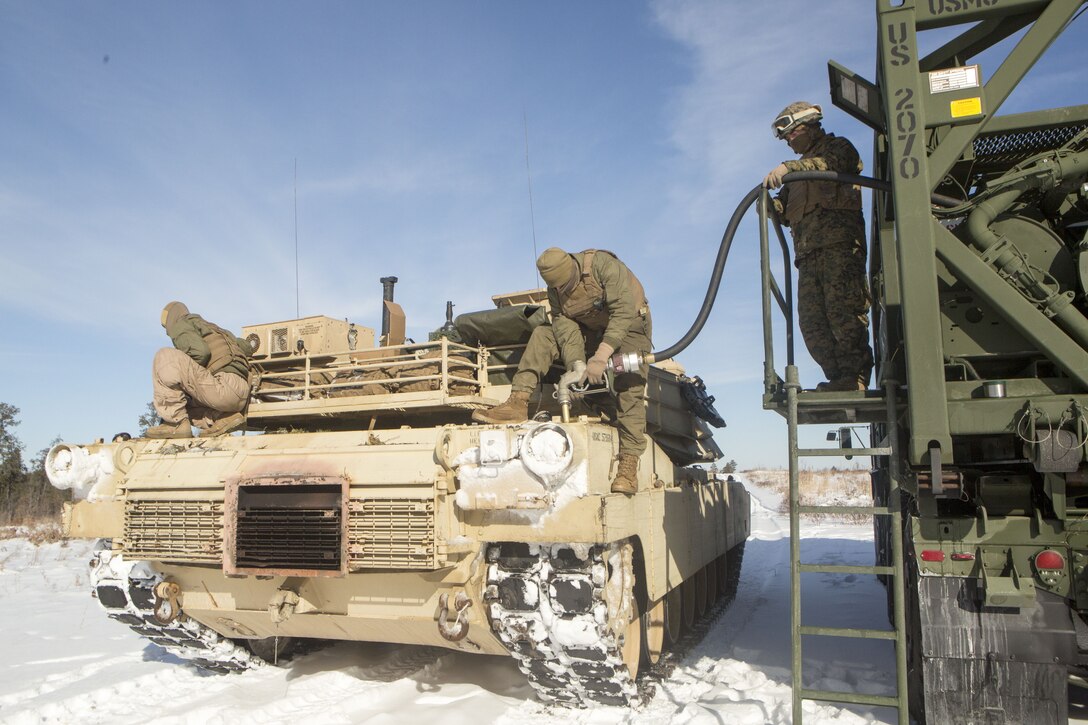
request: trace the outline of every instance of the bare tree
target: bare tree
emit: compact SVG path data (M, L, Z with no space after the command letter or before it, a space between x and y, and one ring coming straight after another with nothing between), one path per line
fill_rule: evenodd
M10 517L15 497L21 487L26 474L23 458L23 445L14 434L14 429L19 423L16 417L19 413L19 409L7 403L0 403L0 516Z
M153 401L148 401L145 412L138 417L139 437L143 437L147 429L160 423L161 419L154 405Z

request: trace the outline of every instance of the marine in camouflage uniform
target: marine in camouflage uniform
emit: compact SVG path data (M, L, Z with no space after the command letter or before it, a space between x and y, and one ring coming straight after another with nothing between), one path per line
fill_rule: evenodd
M798 274L798 308L800 329L812 358L820 365L829 382L818 385L817 390L865 390L874 364L868 333L868 313L871 302L866 277L866 245L859 187L827 181L801 181L788 183L774 202L780 217L792 230ZM766 188L780 188L784 174L797 171L833 171L856 175L863 169L859 154L849 140L825 132L819 122L822 115L818 106L796 101L781 112L774 125L775 134L802 157L779 164L763 181Z
M196 314L192 314L182 302L173 301L162 310L161 322L174 347L159 349L154 359L152 372L153 384L153 403L163 423L148 429L144 436L151 438L187 438L191 436L191 426L195 425L202 430L201 436L222 435L242 427L246 421L243 412L249 399L249 347L247 342Z
M631 271L613 253L603 250L587 250L573 255L554 247L545 251L536 262L539 270L547 285L552 317L551 324L538 326L533 331L513 379L510 399L493 409L474 411L473 420L486 423L515 423L528 419L528 399L555 361L562 360L567 370L583 370L583 379L595 383L603 382L608 359L616 352L648 354L651 350L652 322L643 287ZM647 447L646 437L645 379L640 373L625 373L615 376L615 417L619 440L619 459L612 487L613 492L630 494L636 492L638 460Z

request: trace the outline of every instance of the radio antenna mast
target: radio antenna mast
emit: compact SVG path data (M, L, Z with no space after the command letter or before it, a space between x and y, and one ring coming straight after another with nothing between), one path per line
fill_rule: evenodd
M531 173L529 161L529 151L527 121L527 116L523 106L523 119L525 142L525 155L528 185L528 192L530 207L531 223L533 246L533 268L536 269L535 262L538 257L536 233L535 228L535 214L533 200L531 178ZM539 271L537 271L537 277L539 277Z
M296 319L300 317L299 290L299 275L298 252L298 224L297 201L297 156L294 160L294 225L295 247L295 263L296 285Z

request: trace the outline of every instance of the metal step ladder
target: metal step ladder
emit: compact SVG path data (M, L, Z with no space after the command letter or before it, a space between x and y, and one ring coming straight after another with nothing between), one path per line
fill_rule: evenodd
M887 383L882 399L869 395L866 400L871 408L880 400L886 409L886 438L873 448L829 448L803 449L798 447L798 427L806 408L817 408L824 405L824 393L801 392L796 365L787 365L784 387L786 392L789 456L790 565L791 579L792 701L793 725L802 725L802 703L806 700L897 708L899 725L909 725L904 600L903 539L899 489L897 483L895 445L897 430L896 384ZM802 685L802 637L817 636L888 640L894 642L896 667L896 695L877 695L809 689ZM861 574L890 577L887 585L892 588L894 629L889 630L826 627L801 625L801 573ZM800 517L805 514L828 514L859 514L890 517L893 565L889 566L869 566L806 564L801 562ZM869 456L888 456L891 469L887 506L800 505L799 460L803 458L844 455Z

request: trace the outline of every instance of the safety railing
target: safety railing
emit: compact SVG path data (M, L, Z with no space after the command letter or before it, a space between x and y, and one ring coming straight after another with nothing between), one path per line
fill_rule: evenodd
M779 220L774 212L769 194L765 191L759 197L758 205L760 232L760 256L764 350L764 378L765 394L769 396L780 392L784 376L779 376L775 370L772 297L782 315L785 327L786 365L794 366L794 312L792 262L790 250ZM783 284L780 286L771 268L771 257L769 227L773 227L781 252L783 268Z

